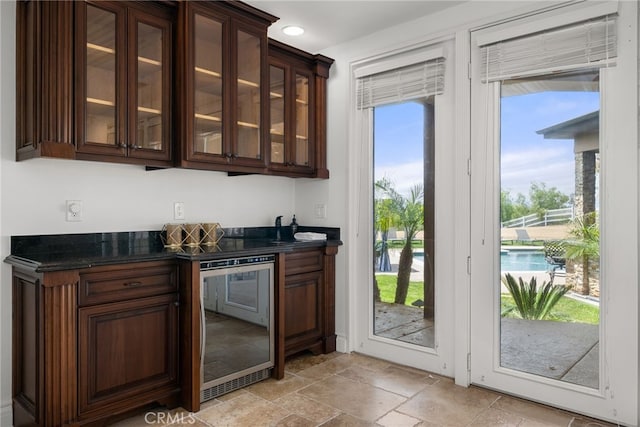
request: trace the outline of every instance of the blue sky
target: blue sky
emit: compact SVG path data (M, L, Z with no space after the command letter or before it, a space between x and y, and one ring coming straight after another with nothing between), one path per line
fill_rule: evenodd
M545 182L548 188L553 187L568 195L574 193L574 157L572 140L545 140L537 131L599 109L599 94L595 92L543 92L534 94L506 97L502 99L501 112L501 170L502 188L509 191L514 198L519 192L528 197L531 182ZM376 107L374 128L375 136L375 180L387 176L394 182L398 191L405 193L412 184L422 180L422 132L423 108L420 104L409 102L404 104Z
M542 135L538 135L536 131L564 122L599 109L599 94L595 92L544 92L533 94L506 97L502 99L501 112L501 177L503 190L509 190L514 198L519 192L528 197L531 182L545 182L548 188L553 187L568 195L574 193L574 163L573 140L544 139Z
M423 172L423 119L424 109L422 105L414 102L405 103L375 108L374 130L375 140L375 181L387 176L394 183L396 190L406 194L411 186L417 182L422 182Z

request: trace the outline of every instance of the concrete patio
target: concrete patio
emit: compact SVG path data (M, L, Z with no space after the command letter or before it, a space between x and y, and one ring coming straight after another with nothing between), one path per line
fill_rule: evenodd
M511 318L501 318L501 366L511 369L592 388L599 388L599 325L541 320L527 320ZM379 302L375 302L375 335L427 347L434 347L434 322L423 318L423 309L416 307ZM513 272L515 276L528 280L531 276L535 276L540 284L550 279L547 272ZM418 260L413 260L411 281L423 281L423 264ZM390 249L392 271L384 274L397 274L398 253ZM557 284L564 284L564 277L560 276L553 281ZM501 292L506 293L506 288L502 285Z

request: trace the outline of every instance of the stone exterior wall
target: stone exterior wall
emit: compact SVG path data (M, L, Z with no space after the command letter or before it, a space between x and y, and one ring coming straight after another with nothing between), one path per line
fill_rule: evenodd
M580 294L582 293L583 273L583 266L581 261L577 260L566 260L566 275L565 284L571 287L571 290ZM599 259L589 260L589 287L590 289L589 296L599 297L600 264Z
M595 201L596 159L596 151L586 151L584 152L579 152L575 154L575 199L574 204L576 217L582 217L584 214L596 211Z

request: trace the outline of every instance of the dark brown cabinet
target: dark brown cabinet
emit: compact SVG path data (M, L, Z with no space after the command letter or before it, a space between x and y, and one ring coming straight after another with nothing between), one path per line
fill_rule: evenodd
M154 402L175 406L179 401L178 350L178 301L176 267L174 261L156 261L97 267L89 269L40 273L13 266L13 300L14 314L13 337L13 371L14 425L54 426L99 423L111 417Z
M328 247L298 250L285 254L284 271L284 337L285 357L305 350L309 350L315 353L329 353L336 350L335 321L335 256L338 247Z
M270 172L278 175L326 178L330 175L326 166L326 83L333 60L321 55L313 55L273 40L269 40L269 74L270 88L269 97L270 129L269 133L270 151Z
M171 166L172 80L172 45L173 26L171 10L154 3L144 4L144 8L123 2L77 2L75 7L76 41L75 49L76 145L77 158L84 159L122 161L160 166Z
M73 88L74 82L72 70L73 64L73 18L74 2L18 1L16 7L16 91L17 95L16 118L16 159L21 160L42 156L66 158L75 158L75 151L73 135Z
M172 119L173 115L172 86L174 17L171 8L158 3L122 2L73 2L17 1L17 91L25 96L17 96L17 161L39 156L130 163L167 167L172 165Z
M268 104L267 79L267 27L278 18L238 2L182 2L180 6L180 33L184 39L178 62L181 76L180 98L178 104L181 118L179 158L180 166L200 169L223 170L231 172L262 173L266 172L265 125L265 109Z
M321 55L313 55L267 38L267 29L278 18L238 1L182 2L140 1L63 1L19 0L17 4L17 92L17 161L39 156L138 164L154 168L177 166L187 168L224 171L233 174L261 173L295 177L329 178L326 160L326 83L333 60Z

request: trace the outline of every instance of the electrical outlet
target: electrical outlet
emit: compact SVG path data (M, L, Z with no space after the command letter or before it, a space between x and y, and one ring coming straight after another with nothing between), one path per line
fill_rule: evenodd
M66 221L71 222L78 222L82 221L83 217L83 202L79 200L66 200Z
M184 220L185 218L184 202L175 202L174 205L174 220Z

